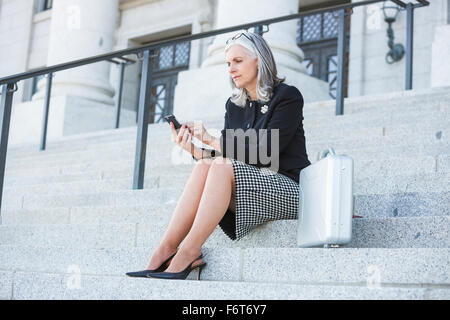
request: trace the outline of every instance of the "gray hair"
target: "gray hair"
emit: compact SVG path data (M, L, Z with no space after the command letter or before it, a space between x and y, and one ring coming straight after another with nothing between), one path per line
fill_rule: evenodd
M273 88L287 79L285 78L278 78L276 64L271 50L264 38L257 33L241 32L247 36L242 35L236 39L230 39L224 50L225 54L231 46L238 44L244 47L248 54L258 59L258 68L256 90L257 100L262 103L267 103L273 97ZM245 107L247 99L250 99L249 95L244 88L237 88L230 74L229 80L232 87L231 102L241 107ZM249 40L251 38L253 42Z

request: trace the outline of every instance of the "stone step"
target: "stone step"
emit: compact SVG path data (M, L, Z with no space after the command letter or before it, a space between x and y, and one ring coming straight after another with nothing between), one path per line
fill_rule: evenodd
M439 110L445 109L448 104L449 98L448 87L444 87L437 90L437 88L422 90L418 90L400 91L387 94L380 94L345 98L345 111L352 115L355 108L365 112L375 111L382 114L381 110L385 109L396 112L399 104L405 106L406 110L413 111L415 106L420 109L424 109L423 115L430 113L430 109L435 108L434 103L440 106ZM119 132L125 132L131 135L135 136L136 130L136 126L117 129L110 129L62 137L54 141L49 141L48 148L52 144L60 146L66 142L72 143L78 141L84 141L88 142L100 139L109 139L112 141L117 139L113 135ZM334 110L335 106L335 99L330 99L325 101L319 101L305 104L304 111L309 112L316 109L320 111L327 109ZM223 116L218 119L206 119L202 121L208 125L219 128L223 127ZM168 125L164 122L162 123L150 124L148 129L150 135L153 131L164 130ZM27 151L29 144L23 146L19 145L13 147L14 150L20 150Z
M153 205L160 202L164 204L176 203L183 191L183 186L175 188L162 187L158 188L115 191L96 193L62 194L47 195L21 194L14 194L2 198L2 210L32 209L61 207L92 206L105 206L148 205ZM443 192L408 192L381 194L355 194L355 214L367 217L382 217L410 215L415 216L420 215L444 215L449 214L450 209L448 205L450 198L450 192L447 191Z
M431 174L437 172L447 173L450 168L450 156L447 154L443 154L436 157L430 156L405 156L401 155L385 158L381 157L359 160L354 158L354 176L360 178L383 175L400 175ZM85 174L95 177L95 172L99 173L102 179L122 179L133 177L134 167L134 160L118 160L104 163L87 163L61 166L57 167L25 168L14 170L5 171L5 185L9 185L10 181L14 184L14 179L21 178L24 180L26 178L31 180L38 177L64 175ZM189 158L177 158L175 163L156 164L147 163L145 173L158 172L162 176L169 174L173 174L190 173L192 169L195 165L195 161ZM314 163L314 159L309 159Z
M99 151L68 152L60 155L48 155L38 154L25 158L8 160L6 164L6 172L30 167L37 168L52 168L70 165L101 166L113 159L116 161L129 161L134 167L134 151L118 152L105 149L99 155ZM363 147L355 149L343 147L334 148L337 154L346 154L356 159L367 159L374 156L393 157L401 155L415 156L416 155L425 155L434 156L447 153L450 149L450 141L437 140L426 144L417 145L412 148L410 143L405 143L394 145ZM190 154L175 145L168 150L159 151L152 149L148 150L146 154L146 165L151 166L163 163L168 163L191 162ZM325 146L319 147L308 144L307 149L307 153L310 160L314 161L318 160Z
M450 150L450 142L437 141L432 143L419 145L412 147L411 144L401 144L390 146L389 145L361 147L354 149L347 147L341 147L335 148L336 154L344 154L350 156L355 160L379 158L392 158L399 157L400 155L409 157L418 156L431 156L436 157L442 154L448 154L448 150ZM308 158L313 162L318 161L324 148L317 148L315 149L307 149Z
M445 110L449 107L450 95L448 93L439 97L422 96L424 97L415 97L411 99L396 99L394 100L378 99L371 101L364 97L352 103L344 103L344 114L348 115L353 114L393 113L398 112L404 113L411 112L433 112ZM336 102L329 100L322 104L308 105L304 106L303 111L304 117L315 118L331 117L336 115Z
M450 215L450 208L447 203L450 203L450 192L405 192L401 193L393 194L356 195L354 203L354 214L366 218L376 218L414 216L435 216Z
M379 112L368 114L364 116L361 114L347 114L336 116L332 116L321 118L312 118L308 117L303 119L303 127L307 130L319 130L324 128L337 130L360 129L368 127L381 126L387 128L401 126L410 126L419 123L430 123L431 126L435 123L445 122L450 112L447 108L439 111L429 112L415 112L412 110L402 110L402 112L384 113Z
M450 155L446 154L442 154L435 157L422 155L416 156L399 155L391 156L385 158L381 156L375 158L363 159L354 159L354 176L360 178L383 175L403 175L426 174L431 174L436 172L445 173L449 171L450 165ZM190 158L186 165L183 159L182 159L177 159L174 165L170 165L166 168L162 166L152 168L150 164L148 171L155 170L163 175L168 171L178 174L190 172L195 164ZM103 170L103 178L125 178L133 172L134 164L128 163L122 167L119 165L115 166L113 170ZM71 168L62 169L67 173L76 173L79 167L74 166ZM21 174L32 174L32 171L25 171ZM310 159L314 163L314 159Z
M450 248L450 215L444 216L416 217L387 218L369 219L353 219L352 234L352 241L344 247L363 248L419 248L423 247Z
M426 132L431 131L433 134L438 131L443 129L447 129L450 121L446 118L436 117L443 114L441 111L428 116L423 123L408 122L399 124L373 123L373 119L369 116L370 121L366 121L361 127L361 121L344 127L331 123L322 123L318 126L311 123L307 120L304 120L304 127L308 140L318 136L323 135L338 139L353 134L369 135L412 134L419 132ZM149 131L149 144L157 141L172 142L172 136L166 127L160 128L159 126L157 130ZM109 142L100 140L106 144L110 144L128 141L130 145L135 145L136 141L136 132L132 136L127 132L121 137ZM218 126L207 128L214 135L220 136L220 132L223 127L223 123L217 123ZM92 141L90 145L85 147L88 149L95 148L97 141ZM61 147L67 147L62 144ZM81 141L79 146L82 146Z
M408 192L441 192L450 191L450 186L447 181L450 181L450 172L442 173L441 172L412 175L376 176L365 178L355 177L353 191L355 195L366 194L382 194ZM125 190L132 190L133 181L132 177L121 179L108 179L104 180L96 179L68 182L45 182L30 184L18 184L6 183L3 192L3 197L7 198L14 195L35 194L47 195L58 194L96 193ZM190 172L177 174L160 175L152 171L144 180L144 189L171 187L184 187L191 173Z
M91 224L29 224L25 221L20 224L4 224L0 226L0 245L13 245L70 246L76 242L78 246L89 247L134 247L157 246L167 228L171 215L154 214L153 221L146 223L113 223ZM384 218L374 219L353 219L352 241L343 247L357 248L450 248L449 232L450 228L450 216L432 216L425 217ZM205 246L224 248L231 247L251 248L256 247L297 247L296 239L298 224L298 220L275 220L259 226L245 237L238 241L231 241L218 226L207 240Z
M336 131L343 128L362 129L366 127L395 127L401 125L408 125L412 123L423 122L432 123L436 122L441 123L448 119L450 112L443 111L431 113L427 112L411 113L377 114L369 115L352 114L322 119L304 119L304 129L310 132L324 130ZM129 146L135 148L136 142L136 126L133 131L127 129L116 129L111 133L112 139L106 140L100 132L98 140L93 134L89 141L84 140L81 135L73 135L71 140L56 142L48 141L46 149L43 153L50 154L60 154L70 150L74 151L91 150L95 150L104 145L119 145L125 143ZM170 140L171 136L166 124L149 124L148 143L150 147L154 141L161 141L161 139ZM8 150L8 156L13 158L26 157L34 154L39 151L39 146L27 145L23 147L10 147ZM213 134L217 131L215 135L220 134L220 130L223 129L223 119L219 122L216 122L217 126L208 126L207 129ZM149 128L153 126L157 127L153 131Z
M286 283L304 285L360 285L364 286L368 284L408 286L414 285L421 286L439 285L449 289L450 282L448 275L449 248L411 248L393 249L363 248L359 249L351 248L326 249L320 248L219 248L203 247L204 260L207 264L202 273L202 280L230 282L271 283ZM78 271L81 276L94 275L125 276L126 272L144 269L155 247L131 248L89 249L78 247L63 247L17 246L0 246L0 258L1 270L7 271L27 272L32 265L35 272L74 274ZM153 281L157 279L138 279L142 281Z
M125 276L97 275L81 274L79 285L71 273L46 273L32 272L28 271L21 272L0 272L0 299L28 300L32 299L47 300L144 300L240 300L340 300L384 300L445 300L450 298L450 289L437 286L377 286L371 283L364 285L305 285L281 283L263 283L232 281L197 281L193 280L173 281L154 279L131 278ZM226 309L215 309L214 316L227 313ZM234 314L231 305L228 314ZM262 306L257 312L263 312Z
M324 128L322 127L315 130L304 129L308 146L323 142L324 139L331 143L337 140L351 140L357 137L366 139L386 136L390 140L397 138L398 141L408 140L408 137L420 134L427 137L430 141L448 142L448 129L450 121L440 121L431 125L427 123L419 125L407 125L391 127L375 126L360 128L351 128L345 127L345 129ZM33 163L51 163L58 160L72 161L81 157L88 159L104 159L114 156L122 156L124 152L126 156L134 156L135 146L135 141L131 139L122 141L115 141L111 143L103 143L99 142L94 148L90 148L78 150L67 149L65 154L61 153L53 153L47 150L40 152L36 150L33 154L18 158L8 155L7 168L11 168L32 162ZM158 139L158 143L148 143L147 154L155 157L163 154L177 146L171 140L170 136L164 135L164 139Z
M417 90L408 90L385 93L381 93L359 96L346 97L344 101L347 106L349 111L364 111L367 109L382 108L389 104L396 105L402 105L423 104L423 108L427 107L429 103L438 101L445 105L449 101L450 87L446 86L447 87L421 89ZM328 99L323 101L317 101L305 104L304 109L318 109L335 108L336 102L334 99Z
M80 172L80 168L87 168L82 173L64 174L59 173L55 174L48 174L53 171L60 172L61 168L55 163L53 168L45 166L39 167L32 166L37 170L44 169L44 175L36 175L35 170L26 169L24 173L19 171L19 176L14 176L12 170L6 170L4 183L6 187L59 182L72 182L77 181L100 180L105 177L103 174L104 170L92 169L92 167L100 166L104 169L104 165L101 161L83 162L79 163L73 161L72 166L65 167L65 171L69 168L75 166ZM383 151L383 147L374 149L368 148L357 151L336 148L336 154L346 154L350 156L358 163L358 159L377 159L384 157L388 159L400 155L411 157L414 155L407 153L410 146L403 146L398 148L392 147ZM429 155L433 157L437 157L437 168L439 172L448 172L449 161L448 156L440 155L443 151L447 152L447 144L436 144L417 148L418 155ZM160 171L152 169L152 163L147 162L145 171L146 181L156 179L158 176L163 177L169 177L174 173L171 169L170 172ZM182 166L174 166L171 168L177 170L176 174L187 176L191 171L195 162L188 157L186 162L192 164L186 169ZM319 159L321 152L317 151L314 153L309 153L309 160L314 163ZM130 169L118 178L129 179L133 178L129 175ZM134 167L134 161L127 158L124 162L128 161L127 165L129 169ZM155 172L161 173L157 176Z
M7 197L14 194L40 194L44 195L59 194L71 194L87 192L96 193L125 190L132 190L132 178L129 179L103 180L90 180L70 182L38 183L38 184L6 186L3 191L3 196ZM144 188L158 188L158 177L153 176L147 177L144 183ZM164 186L169 187L174 185L164 180ZM176 178L179 176L175 176L171 177L167 177L167 181L171 178ZM184 174L183 178L187 180L188 176ZM170 180L174 182L178 180Z
M58 207L85 206L114 205L112 206L123 205L136 205L145 204L149 205L155 203L172 203L177 201L182 192L182 188L159 188L157 189L136 189L96 193L65 194L51 195L35 195L31 194L21 195L15 195L2 199L2 206L7 210L12 208L17 209L23 208L30 209Z
M305 122L305 134L307 142L313 144L325 140L353 140L357 138L367 138L387 136L385 138L394 141L397 139L405 139L411 136L415 137L419 135L429 136L433 139L444 140L448 140L448 129L450 121L440 117L431 122L427 121L420 125L414 125L415 122L403 124L399 124L385 125L368 123L363 126L352 127L353 125L349 124L342 128L328 127L322 123L321 126L308 126ZM99 142L88 145L81 149L74 149L73 144L69 147L60 147L64 150L75 150L82 151L95 150L108 147L125 150L135 150L136 142L135 137L133 136L128 139L122 139L109 142ZM172 137L170 133L164 131L163 133L149 137L147 146L149 151L154 149L159 150L168 144L170 146L175 145L172 141ZM216 136L219 137L221 128L219 128Z
M133 205L148 204L156 202L165 203L177 202L182 193L182 188L171 188L143 189L135 189L96 193L64 194L44 196L40 195L24 195L23 200L23 208L62 207L81 206L116 205Z
M352 239L350 243L342 246L348 248L450 248L450 216L445 216L414 217L392 218L364 219L357 218L353 219L352 230ZM244 248L259 247L297 247L297 236L298 220L275 220L259 226L245 237L236 242L230 241L218 227L207 241L205 245L215 247L239 247ZM144 246L148 243L158 244L167 227L168 222L161 227L162 231L156 236L148 232L142 232L137 238L137 246ZM139 230L145 229L144 225L139 225Z
M306 130L306 142L307 150L322 148L324 144L340 145L345 144L350 147L355 148L354 141L359 140L358 147L366 147L369 143L376 147L381 143L387 146L402 144L412 144L417 145L418 141L426 142L426 144L440 142L449 144L448 129L450 122L446 124L442 123L438 126L432 128L422 129L411 126L411 128L400 127L396 128L372 127L360 129L342 130L332 130L324 131L323 128L316 133ZM120 141L116 141L112 143L98 143L94 148L90 148L78 150L66 149L66 153L53 153L47 150L39 152L37 151L24 157L16 157L8 155L6 165L7 169L13 169L23 165L36 164L46 164L51 165L56 162L71 162L75 159L82 159L88 161L102 161L106 159L119 157L134 158L135 152L135 142L130 140ZM165 137L164 139L157 142L148 144L146 154L149 159L155 160L160 157L169 157L173 154L185 152L171 141L169 137ZM364 142L363 146L360 142Z
M132 140L132 137L136 138L137 126L133 126L100 130L63 136L58 138L48 138L46 142L46 148L45 152L57 152L62 148L68 148L71 146L77 149L84 149L89 145L93 143L110 143L116 141L120 141L121 139ZM8 145L8 151L11 155L24 156L30 153L39 151L39 144L33 143L24 143L22 144ZM161 131L165 126L167 129L167 124L160 123L148 124L148 136L151 137L157 132Z
M384 96L380 95L346 98L345 101L345 110L346 114L365 113L374 113L399 112L403 109L408 112L431 112L434 110L441 110L448 106L449 96L448 92L443 91L439 93L415 94L407 97L399 95L388 99ZM329 100L305 104L303 112L307 115L322 115L327 114L334 115L335 105L335 100L331 99ZM156 130L162 128L168 128L166 122L149 125L149 133L155 128ZM223 118L221 117L218 119L205 121L210 125L216 124L220 127L223 126ZM111 133L115 132L115 128L109 131L105 130L99 131L99 135L106 139ZM92 133L79 135L81 139L88 141L92 138ZM62 143L68 140L64 137L63 139L59 139L54 143ZM131 134L133 130L129 128L122 128L119 130L128 130Z
M448 153L450 141L442 136L438 139L431 135L409 136L404 139L385 136L373 137L365 137L368 139L349 139L318 141L306 143L307 154L311 161L316 160L319 154L325 149L332 147L340 154L345 153L353 156L356 160L369 158L367 150L371 153L379 153L387 157L398 157L403 154L411 156L416 155L436 155L444 153ZM134 167L134 149L106 149L94 151L76 152L69 152L63 155L40 155L18 160L8 159L5 172L6 176L15 174L26 168L33 167L28 171L46 170L45 175L64 173L64 168L80 166L84 168L111 166L122 160L128 166ZM190 154L174 144L170 145L166 144L154 149L148 149L146 153L146 166L151 167L169 163L175 164L186 163L195 163L191 158ZM409 140L415 140L415 145Z
M328 139L325 137L321 140L312 141L306 140L306 146L307 150L314 149L322 149L331 146L335 148L357 149L371 147L390 147L408 144L413 148L417 145L421 145L439 142L448 143L448 139L444 139L442 135L431 133L427 135L420 134L399 136L369 136L365 137L361 136L354 136L343 139Z
M393 194L420 192L446 192L450 191L450 184L447 182L450 181L450 172L444 173L438 172L434 173L407 175L394 175L378 176L376 175L364 178L354 177L354 194L358 195ZM165 186L162 183L161 186Z
M31 169L23 169L14 171L5 172L5 186L13 185L55 182L71 182L69 181L112 179L133 179L134 164L129 161L117 161L114 163L109 162L102 168L87 164L68 166L57 168L45 168L33 170ZM184 174L189 174L195 166L195 162L191 159L193 161L189 164L185 164L156 166L146 166L144 173L145 177Z
M243 263L243 281L283 281L287 282L306 281L315 282L324 278L331 282L362 283L367 282L367 273L379 275L382 283L411 284L415 283L442 284L448 285L450 280L448 273L449 249L422 248L410 249L353 249L349 248L342 251L323 251L315 255L311 252L303 251L293 248L253 248L243 252L245 259ZM409 254L417 254L414 258ZM311 272L304 272L307 268ZM249 268L252 272L246 272Z
M81 174L62 174L54 175L36 176L26 177L28 176L17 177L9 176L5 173L4 187L22 186L38 184L59 183L64 183L86 181L97 181L102 179L102 172L96 171L87 171ZM146 178L148 175L148 170L146 173Z
M7 166L5 173L5 177L10 176L30 176L31 171L39 175L72 174L95 170L108 170L120 168L134 168L134 154L130 153L123 154L119 157L115 157L112 151L109 157L91 158L80 159L79 157L74 157L76 161L67 159L61 160L58 159L52 162L46 163L42 162L34 167L32 160L27 164L23 164L12 168ZM146 157L146 167L150 168L160 166L169 167L170 165L174 166L178 164L196 164L189 153L178 147L176 145L172 152L169 150L165 150L159 155L154 152L150 152Z
M365 139L375 137L380 137L384 136L393 139L397 138L401 139L420 134L424 136L432 137L441 141L449 141L449 133L448 128L450 125L450 121L444 121L437 123L433 123L433 125L424 125L420 126L416 125L412 125L392 126L388 127L382 126L376 126L360 128L350 128L338 130L334 129L330 130L326 128L305 128L305 139L311 144L322 141L325 139L332 141L346 139L355 139L355 137L360 137L361 139Z
M360 180L356 178L354 187L355 201L354 211L357 215L361 215L366 218L443 215L450 214L449 208L447 204L449 200L449 193L448 175L433 174L433 175L396 176L390 177L375 177ZM138 206L120 204L113 206L108 204L104 205L87 206L83 204L67 207L42 207L34 209L24 208L20 205L13 206L14 202L8 207L3 202L2 215L3 223L20 223L20 221L27 221L27 223L65 223L70 221L74 223L145 222L153 220L155 215L149 213L157 212L166 215L171 215L177 203L178 199L162 205L157 201L151 200L146 204L142 204ZM81 190L91 193L98 193L101 187L84 189L83 186L87 185L98 186L99 182L90 181L86 182L60 183L48 183L49 187L74 194ZM152 180L146 177L144 190L151 191L146 188L162 188L177 185L184 185L187 178L179 176L167 176L164 180L167 184L155 177L154 186L149 186ZM23 203L23 192L16 189L17 193L6 188L3 199L16 199L16 203ZM130 178L121 180L105 180L105 189L101 192L107 192L107 185L113 186L119 183L123 183L127 192L131 189L132 182ZM38 184L31 187L33 191L40 188L44 189L45 184ZM72 184L76 185L80 188L68 187Z

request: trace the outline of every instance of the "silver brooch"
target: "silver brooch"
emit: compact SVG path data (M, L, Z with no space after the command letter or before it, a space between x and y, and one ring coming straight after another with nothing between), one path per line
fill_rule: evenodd
M268 106L266 105L265 105L261 107L261 113L265 114L268 110Z

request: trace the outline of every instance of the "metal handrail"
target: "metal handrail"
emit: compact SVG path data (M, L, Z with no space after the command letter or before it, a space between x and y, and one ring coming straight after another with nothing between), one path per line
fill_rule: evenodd
M337 79L339 83L336 98L336 115L342 115L344 98L343 89L346 21L345 17L347 9L363 6L386 1L386 0L367 0L361 2L337 5L269 19L262 20L221 29L161 41L157 41L141 46L108 53L51 66L37 69L0 78L0 181L0 211L1 205L8 139L13 95L17 88L18 81L43 75L48 75L43 124L43 130L41 142L41 150L45 150L45 142L51 87L51 80L53 73L97 62L106 61L118 63L122 66L132 62L124 56L135 54L142 57L142 68L138 114L135 161L133 180L133 189L143 189L147 138L149 109L147 105L147 97L151 95L152 72L152 61L154 50L164 46L205 38L241 30L254 28L256 32L261 33L262 27L275 23L296 19L309 15L333 11L339 11L338 51L338 62ZM430 5L427 0L417 0L416 4L399 0L388 0L407 10L406 86L406 90L412 89L412 45L413 15L414 9ZM118 118L120 106L116 113ZM119 123L116 119L116 129ZM114 59L123 60L118 62ZM123 68L120 73L123 75Z
M254 22L195 34L191 35L178 37L168 40L157 41L137 47L125 49L109 53L72 61L48 67L39 68L34 70L0 78L0 85L12 82L16 82L25 79L56 72L81 66L114 58L118 58L128 55L137 54L147 50L153 50L163 46L166 46L182 42L192 41L217 35L245 29L248 30L255 27L296 19L308 15L357 7L387 1L391 1L406 9L407 4L400 0L367 0L356 3L352 3L327 7L279 17L270 19L261 20ZM429 2L425 0L415 0L420 2L412 6L416 8L429 5Z

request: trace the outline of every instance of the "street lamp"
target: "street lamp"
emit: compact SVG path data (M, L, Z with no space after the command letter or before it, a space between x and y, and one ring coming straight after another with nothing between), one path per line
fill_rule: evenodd
M385 58L387 63L391 64L397 61L401 60L405 52L404 48L402 44L394 44L394 35L393 30L391 25L396 21L397 16L399 12L399 7L396 5L386 5L386 1L385 1L382 8L385 20L388 24L387 34L389 39L388 41L388 45L390 49Z

